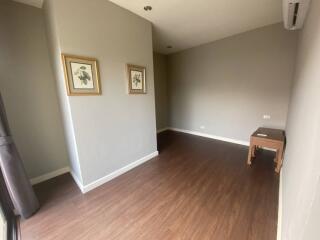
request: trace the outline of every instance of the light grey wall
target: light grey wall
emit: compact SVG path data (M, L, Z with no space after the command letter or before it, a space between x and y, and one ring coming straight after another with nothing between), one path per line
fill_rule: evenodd
M62 74L62 64L58 59L58 53L57 49L64 53L93 57L99 60L102 94L101 96L80 96L66 97L66 88L58 87L61 100L67 106L63 112L72 121L70 125L64 124L67 128L72 127L74 131L74 140L84 186L117 170L139 159L156 151L156 131L153 68L152 40L151 23L124 9L104 0L71 0L67 1L61 0L48 0L46 6L49 24L56 28L48 35L57 40L54 49L55 57L58 86L64 84L64 78ZM126 62L147 67L147 95L127 95Z
M199 131L209 134L239 140L248 141L250 134L260 126L265 126L279 128L284 128L286 121L296 50L297 33L284 30L281 24L276 24L248 32L174 54L169 56L170 125L172 127L195 131ZM271 120L263 120L264 113L271 115ZM206 129L199 129L203 125Z
M49 59L48 48L46 42L44 22L42 10L32 7L10 1L9 3L0 2L0 9L0 89L3 96L13 136L23 160L28 174L32 178L68 166L68 161L58 103L55 88L53 74L50 66Z
M51 1L45 1L43 6L46 26L47 41L48 41L50 52L50 58L53 71L56 82L56 86L64 128L64 131L67 147L70 164L70 169L73 176L82 184L83 182L81 171L81 166L79 160L77 145L75 137L74 128L71 114L70 103L69 103L65 88L64 75L63 70L61 67L61 50L59 37L57 27L57 23L55 14L56 10L53 5Z
M154 72L155 92L156 114L157 130L159 130L168 127L168 98L167 77L168 79L167 72L167 56L159 53L154 52L153 58L154 64Z
M298 47L298 54L294 81L287 125L287 146L282 173L283 173L283 185L282 240L315 240L320 238L319 218L320 214L320 164L319 157L320 135L320 71L319 65L320 61L320 0L315 0L311 3L309 15L300 36Z

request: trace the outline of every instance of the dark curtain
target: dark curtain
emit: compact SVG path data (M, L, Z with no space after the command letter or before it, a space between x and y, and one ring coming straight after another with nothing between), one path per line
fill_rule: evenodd
M6 231L7 239L13 239L11 240L19 239L18 237L17 218L14 213L13 208L14 210L14 205L13 207L12 202L6 187L4 179L1 170L0 173L0 206L7 224L6 229L3 229Z
M30 217L39 208L39 204L29 180L27 176L21 159L11 136L5 110L2 99L0 94L0 166L2 175L8 192L15 210L19 214L24 218Z

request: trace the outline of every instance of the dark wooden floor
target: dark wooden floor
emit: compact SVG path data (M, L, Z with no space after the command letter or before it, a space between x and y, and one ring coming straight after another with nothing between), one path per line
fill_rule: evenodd
M273 153L266 151L261 151L251 168L246 165L247 147L174 132L166 132L159 135L159 144L160 156L96 189L82 196L76 185L68 174L40 184L35 187L42 205L41 210L32 218L21 222L23 240L61 240L81 240L85 239L96 240L134 240L138 239L151 240L177 240L188 239L203 240L207 239L216 240L276 240L276 233L278 194L278 176L274 173L273 164Z

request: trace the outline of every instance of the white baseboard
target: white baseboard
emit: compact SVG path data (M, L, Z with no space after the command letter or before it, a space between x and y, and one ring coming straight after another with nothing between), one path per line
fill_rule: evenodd
M65 167L60 169L59 169L45 174L34 178L30 179L31 184L34 185L45 181L58 176L64 174L71 171L69 167Z
M157 133L160 133L170 129L169 127L167 127L157 130Z
M78 179L77 175L71 170L70 173L71 175L78 187L81 191L83 194L84 191L82 182Z
M209 134L200 132L187 130L183 129L167 127L166 130L170 130L178 132L181 132L194 135L203 137L218 140L228 142L241 145L248 146L249 146L250 143L248 141L238 140L230 138L223 137ZM274 149L263 147L264 150L272 151L275 152L276 150Z
M282 230L282 207L283 207L282 203L283 199L282 200L283 193L283 189L282 174L282 170L280 173L279 191L278 210L278 215L277 232L277 240L281 240L282 238L282 234L281 236Z
M208 138L223 141L238 144L242 145L249 146L249 142L245 141L228 138L214 135L209 134L195 131L185 130L186 129L172 128L171 127L167 129L170 130L179 132L181 132L194 135Z
M113 179L123 174L140 165L150 160L155 157L159 155L158 151L156 151L142 158L111 173L89 184L85 185L82 184L77 178L75 174L71 172L72 175L76 183L82 192L82 193L86 193L96 188Z

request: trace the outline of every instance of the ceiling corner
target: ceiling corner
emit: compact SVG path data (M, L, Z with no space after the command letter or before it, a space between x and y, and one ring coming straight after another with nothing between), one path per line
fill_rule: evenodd
M41 8L42 8L43 4L43 1L45 0L13 0L14 2L18 2L20 3L29 5L34 7Z

